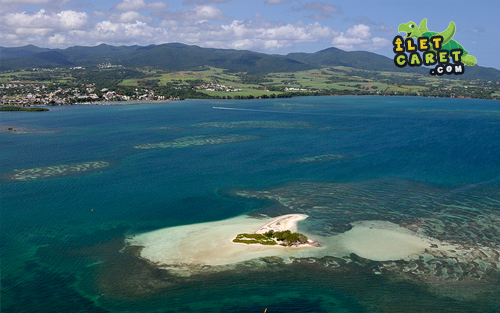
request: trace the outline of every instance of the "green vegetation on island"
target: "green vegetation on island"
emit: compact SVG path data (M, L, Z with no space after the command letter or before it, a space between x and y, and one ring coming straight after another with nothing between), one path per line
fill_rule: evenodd
M247 234L245 233L237 235L233 242L238 243L252 244L271 245L275 245L279 244L283 246L291 246L295 245L304 244L308 242L308 238L304 234L298 233L293 233L289 230L279 232L275 232L271 230L263 234Z

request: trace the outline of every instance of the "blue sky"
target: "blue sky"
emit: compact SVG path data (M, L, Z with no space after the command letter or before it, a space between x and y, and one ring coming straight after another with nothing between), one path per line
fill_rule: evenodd
M440 32L446 29L450 21L454 21L457 29L454 39L478 59L477 65L500 68L500 33L497 29L499 23L500 1L404 0L395 1L383 0L362 1L358 0L331 1L287 0L108 0L95 1L74 0L0 0L0 45L5 47L32 44L42 47L61 48L77 45L96 45L102 43L117 45L142 45L178 42L206 47L244 49L268 53L285 54L292 52L313 52L333 46L345 50L366 50L393 57L391 42L395 35L399 24L414 20L418 25L423 18L428 18L428 30Z

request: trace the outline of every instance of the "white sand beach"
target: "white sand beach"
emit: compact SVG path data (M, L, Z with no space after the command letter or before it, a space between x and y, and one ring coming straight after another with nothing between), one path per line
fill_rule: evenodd
M236 244L231 241L238 233L245 233L264 232L270 229L282 231L288 229L296 231L298 221L305 219L308 215L298 214L291 214L272 219L258 219L242 216L220 221L173 227L163 229L138 235L128 239L129 244L135 246L142 246L141 257L146 259L162 267L174 267L196 265L227 265L262 257L276 256L286 258L294 257L299 258L331 256L342 257L354 253L364 258L377 261L384 261L417 258L428 250L427 254L433 251L445 251L457 248L432 238L425 237L393 223L385 221L364 221L353 223L353 228L347 232L334 236L312 238L322 243L321 247L307 245L291 248L287 248L279 246L267 246L256 244Z
M225 265L266 256L303 257L303 250L316 249L308 245L288 249L278 246L272 246L236 244L231 241L238 233L252 233L276 219L258 219L242 216L221 221L189 225L167 228L135 236L127 241L130 245L143 246L140 256L161 266L184 265L192 264L199 265ZM286 226L294 228L297 221L304 218L289 219Z
M297 227L296 225L298 221L306 219L308 216L304 214L290 214L286 215L280 216L258 229L255 233L258 234L262 234L272 230L275 232L279 232L289 230L293 232L297 232Z

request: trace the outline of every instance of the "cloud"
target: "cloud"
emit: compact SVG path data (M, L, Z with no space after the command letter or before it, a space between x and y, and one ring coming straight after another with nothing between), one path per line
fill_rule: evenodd
M351 28L347 30L347 37L353 38L357 38L365 40L368 39L371 35L370 31L370 27L362 24L358 24L360 25L355 25Z
M395 30L391 27L386 25L380 24L381 25L377 25L375 29L376 31L383 32L389 34L393 34Z
M265 3L267 5L277 5L287 3L288 3L292 0L266 0Z
M309 18L315 20L324 20L330 18L331 18L331 14L327 13L322 12L324 13L314 14L310 15Z
M44 10L29 13L23 12L0 14L0 41L2 45L13 46L25 45L30 43L40 46L62 47L74 45L93 45L104 43L119 45L139 45L158 44L168 42L181 42L205 47L243 49L262 51L274 51L284 48L306 43L321 43L328 44L340 33L318 22L308 23L301 22L289 23L281 21L270 21L257 12L253 18L246 20L229 20L222 10L216 6L208 4L195 6L184 10L172 11L154 10L148 15L134 10L120 11L128 7L136 9L147 7L159 2L147 3L141 0L126 0L118 4L114 11L93 11L91 18L84 11L62 10L51 12ZM349 36L359 35L357 29L349 32Z
M25 12L19 13L11 13L6 15L4 21L6 25L15 28L32 29L36 32L36 29L44 29L56 31L61 30L81 29L87 24L88 20L87 12L78 12L70 10L62 11L59 13L51 13L41 9L39 12L31 14Z
M247 49L261 51L272 51L302 43L313 42L324 40L328 43L337 33L328 27L323 26L318 23L306 24L300 22L295 24L277 23L273 23L268 21L258 13L253 20L234 20L226 24L211 23L207 21L197 21L165 19L159 26L165 35L164 40L170 42L178 42L216 48Z
M210 3L219 3L228 2L232 0L184 0L183 3L183 4L188 5L198 5Z
M198 20L222 20L226 19L226 17L224 13L217 7L212 5L205 5L201 6L197 6L193 9L185 11L183 15L183 17L187 19Z
M322 20L330 18L332 18L332 14L342 14L342 10L339 8L330 4L325 3L321 2L312 2L314 3L309 3L304 5L301 7L294 9L297 11L317 11L318 13L310 15L309 18L315 20Z
M103 21L96 24L94 28L90 31L85 32L87 36L95 41L100 42L113 43L117 44L126 43L137 43L141 40L149 40L164 34L161 29L152 27L141 21L136 21L133 23L115 23L108 21Z
M44 8L51 8L53 9L58 8L60 9L64 7L62 6L71 0L0 0L0 14L11 13L17 13L22 11L18 8L33 5L44 6Z
M290 24L278 24L268 27L264 27L249 21L234 20L230 24L221 26L212 30L208 30L201 35L209 40L208 46L241 49L272 50L293 46L298 43L312 42L331 37L336 33L328 27L315 23L306 25L302 23Z
M19 13L15 13L7 14L4 19L4 22L7 26L21 28L34 28L55 27L56 25L55 20L53 20L49 13L48 15L43 9L38 12L34 14L30 14L25 12Z
M391 26L388 26L382 23L378 23L367 17L363 16L356 16L358 17L344 19L345 22L352 22L356 24L362 24L370 26L375 26L374 31L393 35L395 31Z
M129 11L150 10L160 10L166 8L167 8L167 4L161 1L154 2L148 4L147 2L146 4L144 0L125 0L112 8L112 9L119 11Z
M315 3L310 3L305 5L301 8L299 9L303 10L307 10L311 11L315 10L327 13L335 13L339 14L343 12L338 8L332 5L320 2L313 2Z
M87 13L83 12L78 12L70 10L65 10L67 11L62 11L56 15L59 17L59 21L60 25L63 29L80 29L84 27L87 23L88 22L88 18Z
M137 12L133 11L129 11L119 14L114 14L109 17L109 20L113 22L127 23L132 22L139 21L143 21L152 22L152 18L144 16Z
M218 20L222 21L227 19L226 15L217 7L212 5L199 5L201 6L196 6L192 9L185 10L180 12L163 12L154 14L164 19L179 20L195 20L199 21L212 20Z
M49 45L54 46L59 46L63 45L68 42L68 37L64 35L60 34L56 34L53 36L49 37L48 41Z
M67 42L68 38L73 36L74 32L86 29L90 26L87 13L70 10L64 10L57 13L53 12L48 12L43 9L34 13L20 12L22 13L10 13L0 16L1 23L0 28L2 43L12 45L25 45L29 43L56 46Z
M70 0L0 0L0 4L38 4L57 3L65 3L69 1Z
M340 32L332 41L332 45L338 48L345 50L365 49L372 50L377 50L388 45L390 45L390 41L386 39L378 37L373 38L369 26L362 24L358 24L348 29L346 33Z

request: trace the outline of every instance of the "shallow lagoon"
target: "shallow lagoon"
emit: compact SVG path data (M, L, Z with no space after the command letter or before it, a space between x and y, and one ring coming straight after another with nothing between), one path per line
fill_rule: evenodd
M306 98L239 101L185 101L172 103L114 107L92 106L58 107L43 115L1 113L4 124L38 130L34 133L2 134L2 178L23 170L85 163L94 160L114 165L102 169L26 180L2 180L2 310L6 312L98 311L103 312L215 312L219 311L258 312L268 308L268 312L386 312L390 311L489 312L499 307L498 247L500 242L499 202L500 150L500 112L497 102L465 99L433 99L402 97L310 97ZM311 217L299 223L299 231L326 238L350 231L353 222L382 220L429 237L458 246L469 253L423 253L421 259L371 261L357 255L299 254L284 258L274 255L247 260L223 268L208 265L189 272L163 270L141 258L139 249L125 242L136 235L171 227L217 222L245 215L256 218L271 217L290 213L305 213ZM184 149L135 149L142 145L181 142L194 137Z

